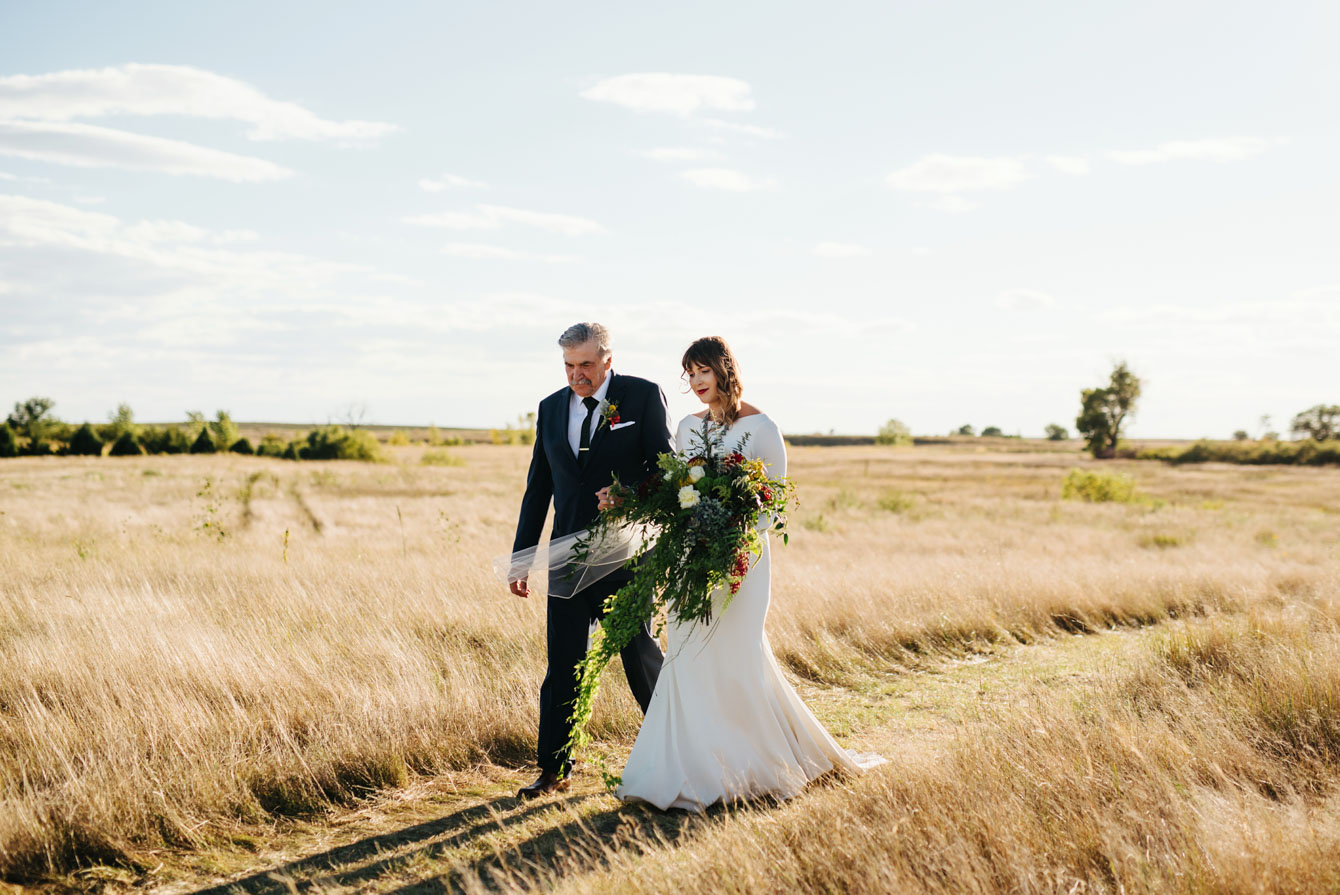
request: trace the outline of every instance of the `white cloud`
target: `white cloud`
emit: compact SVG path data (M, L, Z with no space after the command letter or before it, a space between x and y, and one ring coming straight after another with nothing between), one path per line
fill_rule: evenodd
M1031 177L1021 159L1009 157L978 157L931 154L904 168L887 175L886 182L890 187L900 190L951 193L967 191L1011 188Z
M79 123L0 120L0 153L43 161L80 167L116 167L137 170L150 170L179 175L207 176L237 182L277 180L288 176L293 172L266 160L229 153L179 141Z
M937 198L927 203L927 207L949 214L965 213L977 209L979 204L955 195L947 195Z
M657 148L640 152L640 156L657 161L701 161L720 157L720 153L713 150L702 149L689 147L668 147L666 148Z
M500 229L507 223L516 223L570 236L576 236L605 232L603 227L594 221L576 216L538 212L504 206L479 204L475 208L475 212L444 212L411 216L404 219L406 223L422 226L461 230L489 230Z
M431 192L438 192L450 189L488 189L488 184L482 181L467 178L451 174L444 174L439 180L421 179L417 182L421 189Z
M778 139L782 134L774 129L755 125L737 123L714 118L697 119L702 125L719 130L723 130L763 139Z
M687 117L701 109L732 111L748 111L754 108L750 85L745 81L727 77L664 73L631 73L602 80L579 94L584 98L595 101L607 102L644 112L661 112Z
M699 187L741 192L748 191L772 189L776 187L776 181L772 179L755 179L744 173L733 169L711 168L707 169L692 169L681 172L681 177Z
M578 260L574 255L538 254L514 250L501 246L479 243L449 243L442 249L443 253L455 257L479 260L500 260L537 261L549 263L571 263Z
M1046 162L1059 172L1071 175L1085 175L1090 173L1090 163L1087 157L1082 156L1050 155L1045 157Z
M869 249L863 245L828 242L821 242L814 247L813 252L817 256L831 259L857 257L869 254Z
M297 104L274 100L242 81L188 66L131 63L102 69L69 70L34 76L14 75L0 77L0 117L58 121L113 115L182 115L201 118L239 120L253 125L248 138L255 140L292 139L366 141L399 129L392 124L357 120L335 121L324 119Z
M1107 157L1121 164L1136 165L1160 163L1175 160L1193 160L1222 162L1245 160L1261 153L1271 146L1273 142L1282 142L1253 137L1235 137L1231 138L1209 139L1165 142L1153 149L1139 150L1114 150L1106 153Z
M1025 289L1011 289L997 295L994 302L997 308L1012 311L1025 311L1051 308L1056 305L1056 300L1052 295L1035 290Z

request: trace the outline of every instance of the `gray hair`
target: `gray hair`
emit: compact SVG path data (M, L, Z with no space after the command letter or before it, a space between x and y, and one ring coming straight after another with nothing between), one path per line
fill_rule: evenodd
M600 323L592 322L581 322L573 325L566 329L558 339L558 345L565 350L592 342L596 345L598 356L603 359L611 354L612 346L610 334L607 328Z

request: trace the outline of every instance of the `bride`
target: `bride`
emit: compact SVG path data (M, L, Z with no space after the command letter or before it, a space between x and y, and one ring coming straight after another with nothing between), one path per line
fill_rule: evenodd
M770 602L770 553L765 529L761 555L723 611L724 588L713 594L713 622L679 624L670 618L666 659L616 795L625 800L647 802L663 810L674 808L700 811L714 803L764 796L787 798L797 795L810 781L834 769L855 771L883 762L883 758L848 754L825 730L787 682L772 652L763 626ZM741 399L742 390L736 361L725 340L708 336L691 343L681 362L691 389L707 407L702 413L686 416L677 426L676 451L689 451L691 438L706 418L725 431L725 447L765 461L772 479L786 475L786 454L781 432L768 416ZM607 489L597 495L602 508L611 505Z

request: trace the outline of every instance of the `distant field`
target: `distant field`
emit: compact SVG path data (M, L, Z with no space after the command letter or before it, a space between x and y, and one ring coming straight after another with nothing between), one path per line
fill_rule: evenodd
M507 596L487 562L508 549L530 449L479 445L443 448L390 447L388 464L300 463L232 455L0 460L0 879L82 889L154 886L181 892L220 878L257 876L246 891L278 891L266 868L367 836L411 829L459 813L479 826L439 827L440 845L320 883L327 891L387 890L422 881L461 891L563 887L569 891L1320 891L1340 885L1340 639L1340 476L1332 469L1087 461L1072 443L969 439L915 448L793 446L790 458L800 497L789 548L775 550L770 642L811 703L847 746L884 751L892 764L854 781L832 781L785 807L713 812L705 821L656 818L613 802L585 775L569 800L537 809L509 799L531 758L543 657L543 603ZM616 672L605 688L593 732L615 760L633 742L639 716ZM1130 474L1139 490L1133 502L1093 504L1059 497L1073 467ZM286 871L297 880L332 872L319 862ZM243 423L247 435L284 428Z

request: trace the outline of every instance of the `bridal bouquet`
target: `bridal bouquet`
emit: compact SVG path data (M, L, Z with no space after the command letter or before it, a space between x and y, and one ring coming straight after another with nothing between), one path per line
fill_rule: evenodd
M616 505L604 511L574 549L579 566L595 546L631 527L648 532L641 557L628 561L634 570L632 580L605 601L607 612L594 634L587 654L579 668L579 688L572 715L573 728L568 747L572 755L590 740L586 730L603 669L640 632L642 625L666 610L681 623L711 623L713 591L725 589L722 611L737 591L762 548L760 525L779 531L786 542L786 508L795 491L787 479L769 479L763 460L744 457L749 433L729 453L724 446L724 432L705 419L686 457L667 452L658 457L658 471L633 488L615 481L610 490Z

